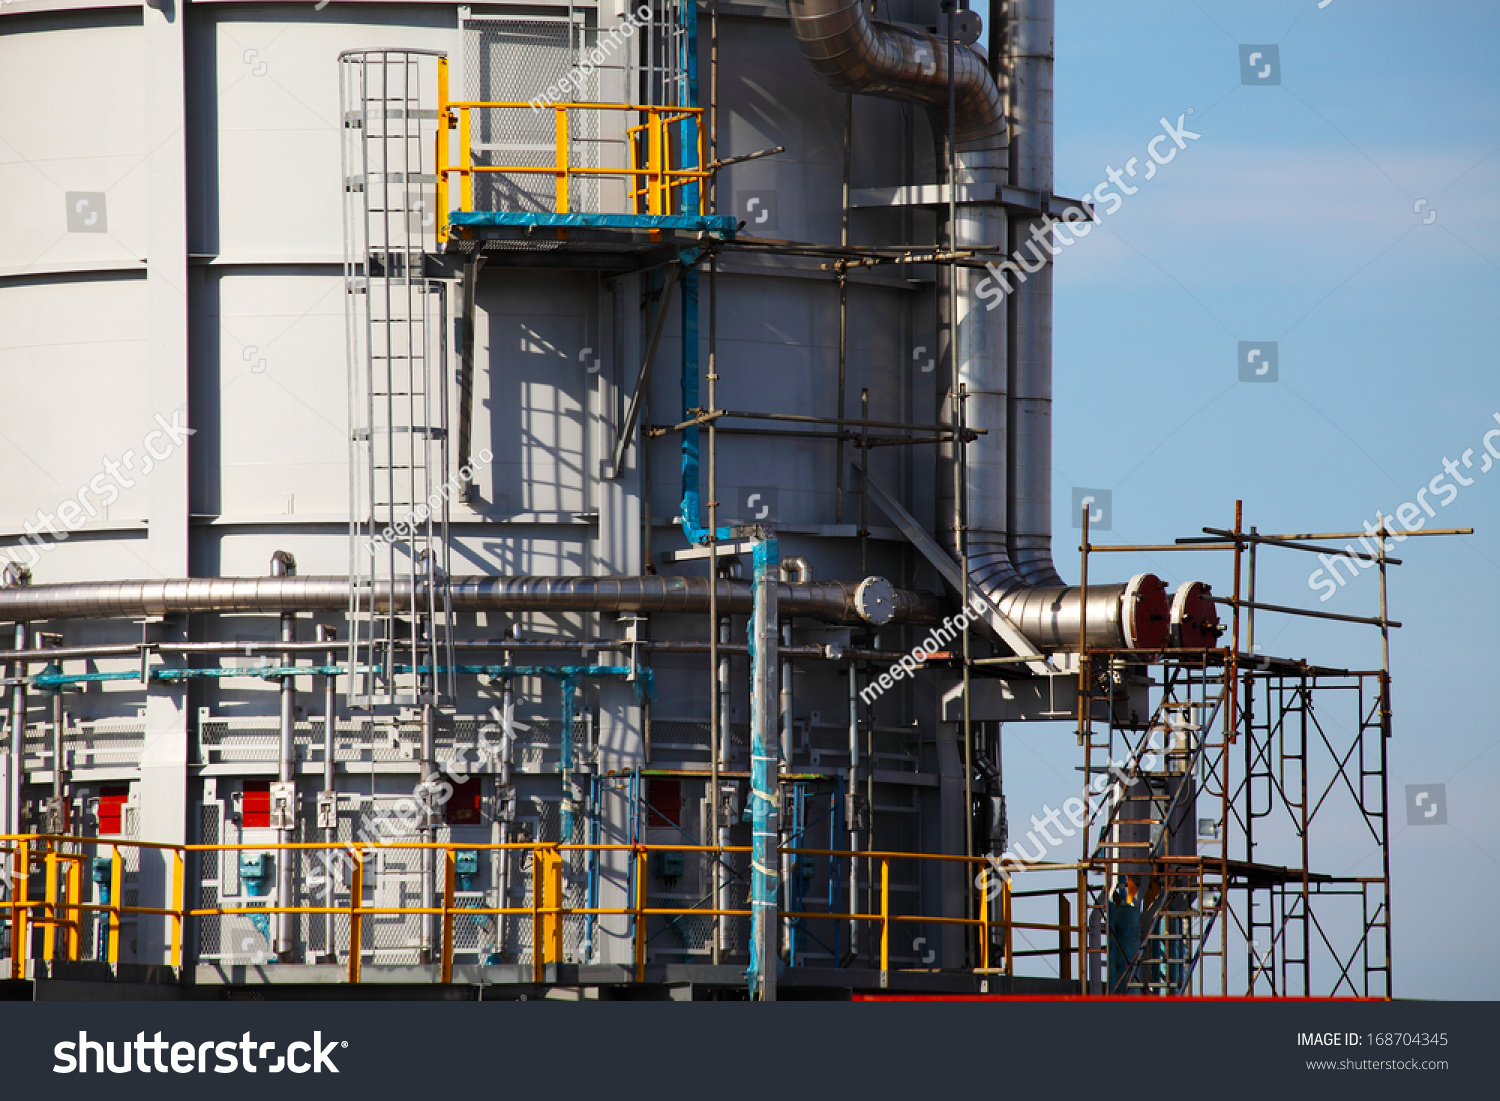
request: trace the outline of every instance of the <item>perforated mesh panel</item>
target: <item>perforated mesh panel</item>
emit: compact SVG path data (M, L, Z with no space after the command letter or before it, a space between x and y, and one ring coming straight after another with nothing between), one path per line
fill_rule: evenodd
M218 906L220 895L219 879L224 854L216 851L196 853L196 857L200 880L198 906L206 909ZM217 956L221 950L221 936L222 918L213 915L195 919L200 956ZM216 802L205 804L199 808L199 822L198 841L204 844L217 844L220 840L220 805Z

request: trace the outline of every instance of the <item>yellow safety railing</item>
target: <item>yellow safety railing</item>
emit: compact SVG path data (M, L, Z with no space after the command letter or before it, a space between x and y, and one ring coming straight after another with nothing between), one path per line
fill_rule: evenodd
M107 915L106 957L109 964L118 964L121 920L123 915L147 915L171 918L172 926L169 950L172 967L181 966L182 947L184 867L182 846L65 836L17 835L0 838L0 867L9 864L10 899L0 910L9 910L11 939L10 978L24 978L24 963L29 951L30 926L43 929L43 959L74 961L81 959L83 914L92 912ZM123 901L124 869L123 847L170 852L172 863L172 909L124 905ZM89 904L82 901L82 872L86 854L63 851L59 845L107 847L110 851L110 902ZM40 856L44 869L44 898L29 899L32 856ZM59 867L66 863L65 898L59 902ZM58 950L57 930L64 930L62 951Z
M581 103L450 101L447 59L438 60L438 123L435 159L438 243L449 238L449 213L474 211L473 184L477 173L528 174L554 177L554 213L570 213L570 182L576 177L612 177L624 179L630 209L619 213L645 214L708 213L706 183L713 171L705 166L704 108L616 103ZM475 112L523 112L552 114L553 163L549 165L474 164L473 143ZM597 167L573 164L570 154L569 112L635 112L644 120L625 129L629 160L627 168ZM456 151L450 151L450 131L457 131ZM455 174L458 178L456 207L452 205ZM692 166L685 165L689 152L695 153ZM686 192L696 184L696 199Z
M220 916L264 916L278 914L343 915L349 919L348 982L360 983L365 917L435 915L441 919L440 982L452 982L456 918L499 916L528 918L532 929L534 980L543 982L545 965L563 961L563 920L568 917L617 916L633 918L633 958L636 980L644 981L649 917L751 917L751 909L649 906L647 860L652 852L704 853L718 857L751 852L749 846L709 846L682 844L395 842L351 845L325 842L173 845L68 836L23 835L0 838L0 856L9 856L12 872L11 914L12 945L26 946L28 924L44 928L44 959L80 959L82 914L93 911L108 915L108 962L119 962L119 932L122 915L162 916L171 920L170 957L173 967L182 966L183 929L188 920ZM925 923L972 928L978 933L978 975L1011 975L1017 956L1057 956L1060 977L1069 979L1073 957L1083 958L1083 926L1071 918L1069 895L1083 899L1086 863L1038 863L1015 867L1015 871L1076 872L1077 886L1017 893L1008 877L991 893L992 874L985 858L904 852L785 848L781 855L867 861L872 889L878 883L878 913L778 910L777 917L809 921L862 922L878 928L881 986L889 982L892 930L901 923ZM312 906L275 905L191 907L185 901L184 858L187 853L334 850L351 862L348 905ZM894 861L943 862L978 868L977 917L894 913L889 869ZM366 861L381 850L431 850L442 853L442 905L381 907L363 905ZM499 850L529 853L533 862L533 884L528 905L481 907L459 904L456 887L456 853ZM572 907L565 905L562 876L565 852L628 853L634 862L633 895L627 907ZM123 902L123 848L169 852L172 866L170 907L126 906ZM80 891L84 854L62 851L62 846L107 848L111 854L111 890L109 903L83 903ZM1014 898L1057 895L1059 902L1058 922L1017 922L1011 914ZM1016 951L1011 941L1016 930L1055 933L1058 948ZM36 855L44 860L47 886L44 899L28 899L28 871ZM25 948L12 952L11 977L23 978ZM60 902L59 866L67 864L65 898ZM1001 966L992 966L991 951L998 932ZM60 953L54 932L66 930Z

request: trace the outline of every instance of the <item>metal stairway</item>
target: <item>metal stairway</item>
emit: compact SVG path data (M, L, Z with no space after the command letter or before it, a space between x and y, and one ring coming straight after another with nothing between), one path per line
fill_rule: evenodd
M1092 930L1090 975L1099 976L1099 993L1166 996L1190 993L1194 976L1205 957L1215 954L1209 936L1222 916L1226 888L1221 861L1198 852L1200 794L1208 797L1200 806L1216 814L1210 832L1222 841L1224 822L1204 781L1225 750L1225 734L1219 721L1227 695L1227 683L1220 678L1188 676L1184 694L1198 698L1174 698L1172 681L1149 723L1123 762L1111 756L1117 730L1095 731L1091 723L1085 733L1089 782L1118 785L1119 796L1101 823L1089 858L1105 875L1104 883L1091 889L1086 927ZM1163 735L1163 747L1154 751L1148 747L1151 734ZM1144 767L1153 756L1160 759L1161 767ZM1190 847L1193 855L1168 851Z

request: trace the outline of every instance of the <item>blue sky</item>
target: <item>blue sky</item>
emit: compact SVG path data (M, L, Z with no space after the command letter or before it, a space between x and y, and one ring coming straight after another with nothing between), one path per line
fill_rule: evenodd
M1057 261L1054 352L1056 381L1054 515L1058 557L1069 577L1078 571L1070 513L1072 486L1109 489L1114 519L1100 541L1157 542L1232 523L1235 498L1262 532L1350 530L1408 500L1472 448L1471 484L1428 496L1436 526L1476 528L1473 537L1406 540L1393 579L1395 733L1390 749L1396 994L1409 997L1500 998L1500 964L1487 939L1500 905L1500 722L1490 680L1500 650L1492 618L1500 602L1500 468L1478 474L1485 432L1500 427L1496 348L1500 330L1500 65L1500 3L1287 0L1151 2L1059 0L1056 42L1056 192L1077 197L1146 148L1166 118L1201 134ZM1076 785L1074 739L1048 727L1009 727L1006 758L1013 834L1029 803L1065 797ZM1336 665L1378 666L1377 631L1268 616L1258 628L1269 652ZM1284 549L1263 559L1261 600L1360 615L1375 614L1378 588L1368 575L1321 602L1308 580L1314 558ZM1113 556L1106 563L1120 574L1148 568L1175 582L1196 575L1228 591L1228 563L1212 555ZM1314 845L1314 868L1361 875L1378 866L1357 837L1338 832ZM1446 785L1448 825L1407 825L1406 785ZM1277 343L1277 382L1239 382L1239 341ZM1280 84L1242 84L1240 45L1277 47L1257 62L1279 61Z

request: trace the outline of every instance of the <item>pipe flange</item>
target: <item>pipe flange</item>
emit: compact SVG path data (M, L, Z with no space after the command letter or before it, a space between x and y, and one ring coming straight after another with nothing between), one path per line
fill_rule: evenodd
M1171 604L1171 640L1174 646L1190 649L1210 648L1216 645L1223 628L1219 620L1209 584L1201 582L1185 582L1178 589Z
M1156 650L1166 647L1169 636L1171 607L1164 582L1154 574L1142 573L1132 577L1126 585L1122 598L1122 619L1127 649Z
M859 615L867 622L876 626L882 626L890 622L894 616L896 607L896 593L893 585L884 577L870 576L859 583L854 594L854 606Z

